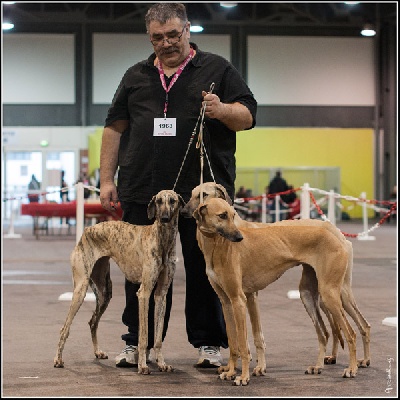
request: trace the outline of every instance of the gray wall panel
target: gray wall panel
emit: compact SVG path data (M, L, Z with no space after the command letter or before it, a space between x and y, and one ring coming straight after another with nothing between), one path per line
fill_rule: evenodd
M374 107L334 107L312 106L259 106L257 113L257 127L264 126L291 127L329 127L352 128L374 128ZM79 111L76 106L56 105L4 105L3 118L4 126L71 126L80 125L79 116ZM92 126L103 126L107 113L109 105L91 105L89 108L89 120L87 125Z
M81 126L80 111L76 105L3 105L3 126Z

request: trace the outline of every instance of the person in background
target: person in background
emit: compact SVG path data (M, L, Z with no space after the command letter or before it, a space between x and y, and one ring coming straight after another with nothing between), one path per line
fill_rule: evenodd
M82 182L84 186L89 186L90 184L89 180L87 176L86 172L82 172L79 176L78 180L75 183ZM88 199L90 196L90 189L89 189L86 187L84 187L84 199Z
M65 180L65 171L63 170L61 171L60 194L60 198L62 203L71 201L69 199L69 190L63 188L68 188L68 185ZM69 224L69 217L66 217L65 220L66 224ZM60 218L60 224L62 224L63 220L63 218Z
M245 188L244 186L240 186L239 190L238 191L235 196L237 198L244 198L246 197L246 193L247 193Z
M91 180L92 186L97 187L95 188L99 190L97 191L96 192L96 198L99 198L100 196L100 170L98 167L94 172L92 178L91 176Z
M394 185L392 191L391 190L389 201L392 202L397 202L397 185ZM397 210L396 210L392 212L393 213L389 215L387 219L387 223L390 223L390 221L392 218L396 219L397 215ZM390 209L391 207L392 206L387 207Z
M29 202L39 202L39 194L35 193L30 193L30 191L35 191L40 190L41 185L39 181L37 179L34 173L33 175L32 173L31 180L28 185L28 196Z
M107 115L103 132L100 160L100 201L105 210L112 211L120 201L123 212L123 221L134 224L147 225L152 223L147 216L147 205L160 190L173 188L187 202L190 198L192 189L199 184L203 171L204 181L214 180L226 188L230 197L234 199L236 132L254 127L257 103L246 83L232 64L219 55L201 51L195 43L190 42L190 26L184 4L164 2L151 5L145 17L146 28L153 51L149 58L134 65L126 71L117 89ZM219 367L222 362L220 347L227 348L228 344L221 304L206 275L204 258L196 239L196 222L194 218L179 218L179 230L186 275L186 295L185 310L187 339L198 351L197 367ZM125 281L126 306L121 319L129 331L121 337L127 346L115 359L117 367L131 367L138 364L138 302L137 293L139 285ZM205 112L203 142L210 160L212 175L206 162L201 172L199 149L194 145L189 148L190 138L203 108ZM149 307L149 323L148 352L154 345L154 299L152 294ZM168 325L172 301L172 284L168 290L163 336L164 340ZM117 187L113 177L119 167Z
M69 190L64 188L68 188L68 186L65 180L65 172L63 169L61 172L60 192L60 196L61 202L69 202Z
M300 213L300 200L295 191L293 191L287 194L283 195L282 196L282 200L286 203L289 210L287 214L287 219L292 219ZM288 187L289 189L293 189L293 185L289 185Z
M289 187L285 179L283 178L280 170L277 170L274 177L269 184L268 194L270 195L280 193L288 190ZM279 208L279 213L277 213L275 197L271 198L272 202L269 203L269 211L272 213L273 221L274 222L286 219L286 215L285 211L288 207L280 201Z

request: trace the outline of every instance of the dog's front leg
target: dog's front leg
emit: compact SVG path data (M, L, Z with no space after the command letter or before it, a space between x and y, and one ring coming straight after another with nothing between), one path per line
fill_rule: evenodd
M243 292L231 299L231 301L236 328L239 350L242 362L242 374L234 380L234 385L238 386L243 385L243 386L247 385L250 379L249 372L250 356L248 350L247 328L246 321L246 297Z
M171 365L167 365L161 352L162 342L162 336L166 307L166 298L169 287L170 287L175 270L175 261L167 267L164 270L160 275L154 295L155 304L154 321L154 347L155 355L159 370L163 372L171 372L175 369Z
M221 380L232 380L236 377L237 371L236 371L239 354L238 344L236 331L233 313L232 307L228 299L221 302L225 321L226 325L226 329L228 338L228 342L230 353L228 364L224 366L219 367L217 371Z
M228 343L230 352L230 356L227 365L223 365L218 368L217 373L219 374L219 378L223 380L232 380L236 377L236 373L237 361L239 357L239 353L237 340L235 323L233 313L232 307L230 301L228 297L220 286L209 276L209 280L211 285L221 301L228 339Z
M138 374L150 374L150 371L146 363L146 353L148 342L148 326L149 304L149 298L152 291L152 286L142 282L137 294L139 305L139 337L138 350L139 354L138 361Z
M257 292L247 294L247 307L249 312L250 322L251 322L254 341L257 353L257 366L253 370L252 376L258 376L265 375L266 371L265 342L263 334L261 321L260 316L258 300L258 296Z

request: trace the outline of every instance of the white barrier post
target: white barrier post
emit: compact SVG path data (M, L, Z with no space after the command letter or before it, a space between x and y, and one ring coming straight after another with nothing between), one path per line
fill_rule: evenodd
M280 219L280 195L276 195L274 200L275 202L275 222L278 222Z
M79 181L76 185L76 199L77 203L76 210L76 243L78 243L83 233L84 225L84 190L83 183Z
M11 204L10 222L9 229L8 233L3 235L4 238L12 239L17 238L21 238L21 234L18 234L14 233L14 215L16 212L16 208L12 208L14 207ZM13 202L12 204L14 204Z
M267 197L265 193L262 194L261 211L261 221L262 223L266 223L266 218L267 206L266 208Z
M309 219L310 217L310 200L309 189L309 185L308 183L304 183L302 187L301 198L301 202L300 207L301 205L300 218L303 219Z
M334 190L330 190L329 196L328 199L328 213L327 217L331 222L332 224L336 225L335 208L336 204L335 199L335 195Z
M367 209L367 205L365 201L362 202L363 222L363 234L357 236L358 240L375 240L375 236L369 236L368 233L368 220ZM361 199L366 199L366 193L362 192L360 196Z

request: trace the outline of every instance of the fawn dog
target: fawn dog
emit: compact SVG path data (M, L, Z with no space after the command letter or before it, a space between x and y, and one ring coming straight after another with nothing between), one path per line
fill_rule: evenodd
M312 366L307 369L305 373L320 373L322 369L328 336L325 326L319 312L318 301L319 296L318 289L318 282L313 268L303 263L303 275L300 284L301 297L306 308L314 323L320 344L320 350L316 366ZM341 294L344 307L356 323L362 335L364 344L364 359L359 360L359 366L364 367L368 366L370 362L369 351L369 338L370 326L358 309L351 290L352 254L352 246L350 242L346 240L341 232L331 224L325 224L326 228L343 243L348 254L348 265ZM259 334L259 341L255 340L257 349L257 355L258 365L254 370L252 375L263 375L265 372L265 366L264 341L259 320L256 292L247 295L247 303L254 333ZM193 189L191 198L182 211L181 214L187 217L191 215L193 209L200 203L200 190L205 198L218 197L223 198L232 203L224 187L213 182L207 182ZM325 358L325 363L334 363L336 358L338 339L342 341L340 333L331 317L329 312L323 307L330 321L334 333L333 356ZM302 220L298 221L281 221L273 225L291 225L295 222L297 227L313 225L318 227L322 221L312 220ZM244 221L236 214L234 217L235 224L240 227L251 227L258 228L272 224L263 224Z
M337 325L324 305L323 301L319 301L318 282L314 269L308 265L303 264L302 276L299 285L300 297L315 327L319 343L319 352L316 364L307 368L305 372L309 374L321 373L324 364L336 364L339 342L344 346L343 339ZM366 367L370 365L370 325L358 308L352 290L351 285L353 262L353 250L352 245L334 225L324 225L342 242L346 249L348 260L348 267L344 278L341 296L344 298L343 305L345 309L355 322L360 332L363 342L364 358L357 361L359 367ZM190 199L181 211L181 215L185 217L191 217L200 203L200 195L206 200L212 198L222 198L232 205L232 200L223 186L214 182L206 182L194 188ZM257 300L257 292L247 294L247 305L253 330L261 330ZM257 344L255 343L257 351L257 367L253 370L253 375L264 375L266 371L264 338L261 331ZM239 228L259 228L270 226L270 223L265 223L252 222L244 220L236 213L234 217L234 223ZM320 306L325 313L331 326L333 337L332 352L331 356L325 356L329 335L320 313ZM307 225L320 225L320 221L312 220L297 220L296 226ZM279 221L273 225L285 225L293 223L289 221Z
M69 333L71 324L83 301L89 285L95 294L96 300L96 308L89 323L94 351L96 358L104 359L108 358L107 354L98 348L97 331L100 318L106 309L112 296L112 285L110 277L110 257L114 260L129 281L141 284L137 294L139 301L139 314L138 373L149 375L150 371L146 363L146 350L148 342L148 320L149 298L155 285L155 332L154 345L155 357L160 371L173 371L172 366L166 364L161 352L162 342L162 334L166 304L166 295L173 278L176 266L176 238L178 230L178 222L179 212L185 204L181 196L171 190L162 190L152 198L147 208L149 220L155 218L154 224L142 226L120 221L109 221L100 223L85 229L79 241L72 252L70 257L74 287L72 300L64 325L61 330L57 351L54 361L54 367L63 367L62 352Z

